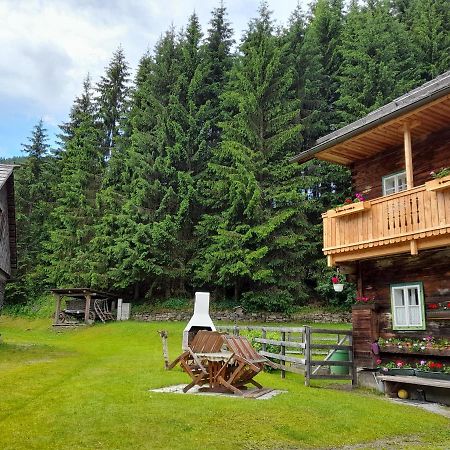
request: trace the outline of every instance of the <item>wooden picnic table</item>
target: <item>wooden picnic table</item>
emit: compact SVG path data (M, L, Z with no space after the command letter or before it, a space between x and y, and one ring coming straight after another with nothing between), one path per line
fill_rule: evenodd
M219 392L223 391L243 395L247 384L252 384L262 391L262 386L252 378L263 369L265 364L275 366L272 362L257 353L246 338L241 336L232 336L216 332L200 330L196 335L187 350L172 362L168 367L169 370L179 363L185 372L190 376L192 381L182 390L186 392L196 385L200 386L204 390ZM265 394L271 390L264 390Z

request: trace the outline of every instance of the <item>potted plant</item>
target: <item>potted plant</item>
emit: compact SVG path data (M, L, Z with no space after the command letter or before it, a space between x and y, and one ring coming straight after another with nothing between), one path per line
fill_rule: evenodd
M430 174L433 179L425 183L426 191L437 191L445 189L450 187L450 167L445 168L441 168L438 172L431 172Z
M427 361L420 361L420 363L415 370L416 375L424 378L428 378L440 380L450 380L450 366L447 366L441 362L431 361L425 362Z
M398 375L415 376L415 369L408 364L401 360L391 361L384 364L381 368L382 372L387 375Z
M345 276L339 273L338 273L331 278L331 279L333 286L334 291L337 292L342 292L344 288Z
M359 212L370 209L371 205L370 201L365 200L364 196L360 193L356 193L354 198L349 197L345 199L344 203L328 211L327 212L328 217L342 216Z

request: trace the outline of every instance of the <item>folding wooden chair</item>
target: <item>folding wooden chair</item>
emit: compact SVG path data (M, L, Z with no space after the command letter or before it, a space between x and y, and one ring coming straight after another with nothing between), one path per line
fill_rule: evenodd
M218 332L214 331L199 330L185 352L184 352L171 363L167 369L171 369L179 363L185 372L190 376L192 380L190 384L183 388L183 392L186 392L194 386L197 385L201 386L207 383L211 383L213 381L209 370L208 363L204 356L205 355L213 353L220 353L223 343L223 336Z
M242 336L237 336L223 335L225 345L232 354L229 359L228 364L225 364L216 376L218 383L237 394L243 395L242 389L248 382L260 389L263 387L253 379L264 367L265 364L275 368L276 366L268 359L258 354L251 344L248 339Z

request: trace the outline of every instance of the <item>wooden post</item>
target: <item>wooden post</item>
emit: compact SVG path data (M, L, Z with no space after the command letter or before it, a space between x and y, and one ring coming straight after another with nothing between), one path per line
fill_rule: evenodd
M280 348L281 355L284 356L285 356L285 346L283 343ZM286 376L286 372L282 367L281 372L281 377L283 380ZM281 332L281 340L284 341L285 341L286 337L286 333L285 332ZM284 359L283 359L279 362L281 362L281 366L285 366L286 363Z
M159 335L161 336L163 348L163 354L165 369L168 370L169 363L168 346L167 337L168 339L168 332L165 330L160 330L162 331L158 331Z
M59 318L61 310L61 296L58 294L53 294L55 297L55 303L56 305L55 310L55 314L54 323L55 325L59 323Z
M412 150L411 137L411 129L409 124L405 124L403 128L404 136L404 144L405 162L405 166L407 182L407 189L411 189L414 187L413 174Z
M267 346L266 342L263 342L262 345L262 351L266 352L267 350ZM263 327L262 332L262 338L265 339L266 339L266 331Z
M350 347L351 345L351 350L349 350L349 359L352 364L350 367L350 369L352 377L352 387L358 386L357 385L357 370L356 365L354 360L353 347L353 337L351 333L348 337L349 343Z
M91 296L90 294L86 294L85 297L85 316L84 320L87 325L89 322L89 316L91 301Z
M305 330L305 384L306 386L310 386L311 364L310 365L311 357L311 351L310 347L311 341L311 334L310 327L306 325Z
M417 241L415 240L411 240L410 243L410 252L412 256L418 255L418 248Z

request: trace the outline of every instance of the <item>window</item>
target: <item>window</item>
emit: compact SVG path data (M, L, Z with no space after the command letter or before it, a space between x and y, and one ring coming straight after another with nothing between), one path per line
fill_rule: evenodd
M382 178L383 184L383 195L387 195L399 192L407 189L406 174L407 172L403 171L398 173L386 176Z
M392 310L393 330L406 330L411 329L416 330L421 329L425 329L425 321L423 293L423 286L421 282L416 283L391 285L391 300Z

